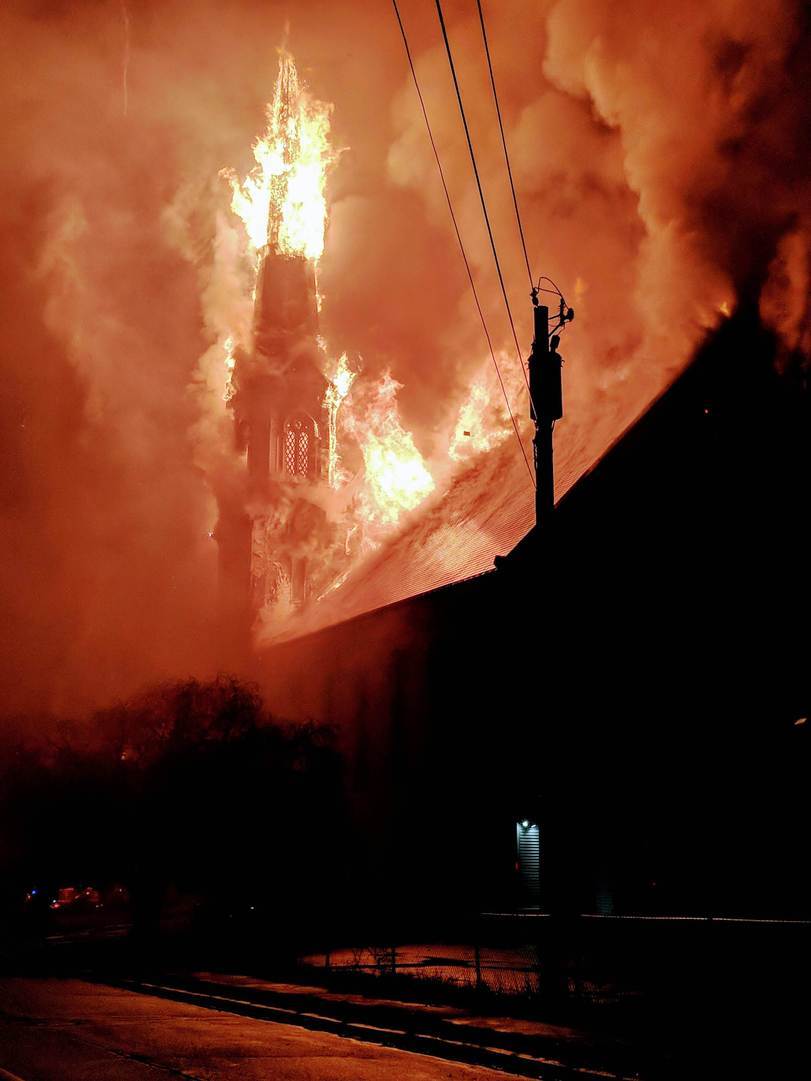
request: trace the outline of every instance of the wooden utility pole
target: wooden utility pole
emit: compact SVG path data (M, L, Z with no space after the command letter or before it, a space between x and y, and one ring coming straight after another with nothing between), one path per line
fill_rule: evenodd
M533 290L534 336L529 364L530 415L535 423L536 431L533 442L536 477L536 526L544 529L551 524L554 507L553 431L554 422L563 416L561 370L562 360L557 351L558 337L549 338L549 306L539 304L537 290ZM572 317L561 302L560 325Z
M549 307L538 302L539 287L532 290L534 337L529 363L530 416L536 427L533 443L536 475L536 528L546 535L551 528L554 513L553 424L563 416L562 390L562 359L557 350L559 339L557 332L574 318L574 310L567 307L561 295L555 330L550 339ZM565 896L566 882L565 862L567 849L563 840L566 834L561 832L562 821L559 812L550 818L545 815L544 836L545 861L552 862L545 874L547 902L551 919L546 928L546 939L541 950L542 988L552 1001L565 998L568 986L567 963L571 932L571 913ZM542 588L548 588L547 567L538 565L538 580L543 583ZM547 555L551 547L547 535L543 547ZM547 644L543 642L542 651L546 650Z

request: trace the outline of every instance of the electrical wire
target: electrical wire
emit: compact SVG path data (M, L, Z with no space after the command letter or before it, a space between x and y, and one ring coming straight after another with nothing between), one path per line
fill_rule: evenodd
M397 0L392 0L395 13L422 113L442 184L454 230L485 336L507 409L531 483L535 487L536 483L509 399L496 357L489 331L487 327L470 265L462 239L450 194L417 76L406 32L400 13Z
M531 288L533 284L533 278L522 223L506 140L497 90L495 80L481 0L476 0L484 46L503 150L521 243Z
M516 331L488 213L469 128L461 96L461 92L440 0L435 0L440 25L464 129L481 205L499 282L514 340L518 361L527 389L534 414L539 415L532 400L532 395Z
M561 291L553 279L545 275L541 275L538 280L538 287L540 290L540 282L545 281L549 283L554 287L554 291L565 303L565 299ZM549 291L548 289L543 291Z

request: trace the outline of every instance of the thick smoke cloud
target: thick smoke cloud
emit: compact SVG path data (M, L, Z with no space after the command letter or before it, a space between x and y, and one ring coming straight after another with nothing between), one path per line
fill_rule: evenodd
M112 0L107 3L7 3L1 16L3 165L0 181L3 472L0 487L2 522L3 705L8 710L75 709L128 693L149 679L214 669L223 653L214 635L216 497L228 492L240 467L222 400L220 329L245 304L222 167L244 174L275 76L276 46L286 37L315 96L334 103L334 144L346 148L330 180L330 223L318 280L324 296L322 328L334 353L362 354L369 379L389 368L401 385L400 413L439 482L436 500L411 522L390 553L408 565L410 552L453 544L453 525L480 521L495 483L525 503L527 481L512 435L485 457L448 462L449 441L472 383L493 378L389 4L322 0L273 4ZM809 217L808 19L800 3L683 0L656 5L589 0L536 3L484 3L533 270L558 280L578 316L565 344L567 416L558 431L560 479L569 484L685 362L701 337L744 294L782 331L787 350L808 350ZM432 3L403 0L402 9L462 229L517 414L526 414L518 365L499 295ZM446 13L520 341L530 341L528 290L505 176L474 4L455 0Z

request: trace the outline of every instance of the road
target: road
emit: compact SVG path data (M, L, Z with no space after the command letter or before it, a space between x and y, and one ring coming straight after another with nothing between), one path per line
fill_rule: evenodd
M506 1081L508 1074L454 1063L283 1024L270 1023L75 980L14 978L0 981L0 1081L160 1081L161 1077L203 1081L233 1078L242 1081L445 1081Z

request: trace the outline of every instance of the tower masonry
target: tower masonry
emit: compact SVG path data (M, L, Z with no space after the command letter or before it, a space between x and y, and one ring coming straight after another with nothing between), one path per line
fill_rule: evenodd
M229 596L224 599L234 618L250 625L260 615L265 619L281 618L307 605L312 595L314 562L329 542L329 526L317 495L325 470L327 418L324 403L327 382L320 369L314 270L311 262L302 256L283 255L267 249L257 279L252 352L236 351L231 402L238 448L246 453L244 488L229 516L242 520L218 527L218 536L227 550L221 553L221 587Z

